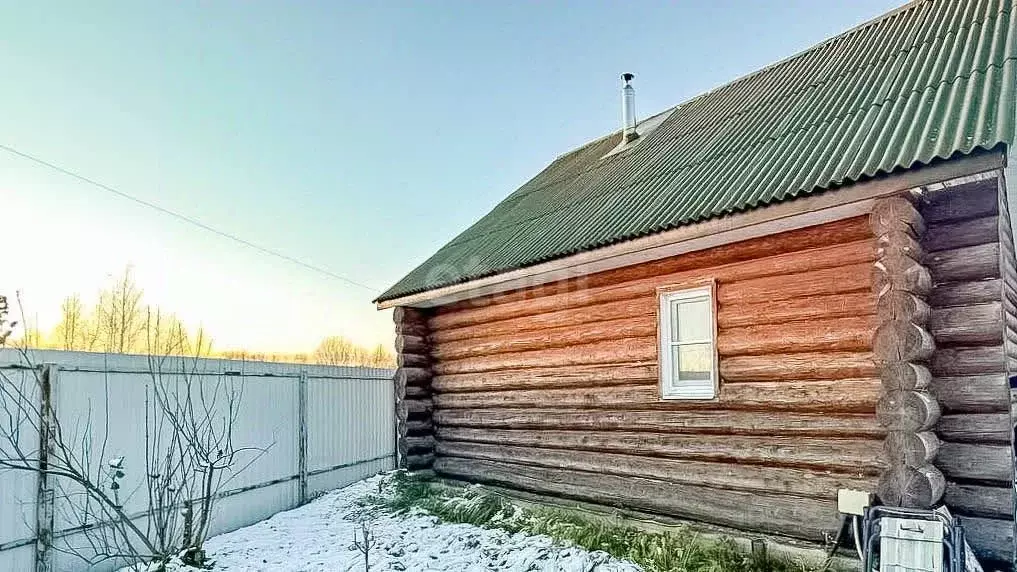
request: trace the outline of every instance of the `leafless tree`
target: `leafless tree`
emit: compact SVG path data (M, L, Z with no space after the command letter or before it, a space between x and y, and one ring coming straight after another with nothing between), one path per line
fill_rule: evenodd
M17 348L23 367L16 370L0 370L0 469L42 473L53 486L56 511L82 541L72 546L68 540L50 547L76 555L93 564L113 559L129 563L164 563L174 556L194 565L205 565L203 544L209 533L214 507L224 487L267 450L260 448L235 446L232 433L240 412L243 386L237 378L200 371L198 359L149 354L150 383L146 385L143 459L119 456L109 447L111 410L108 383L104 404L88 412L85 419L64 420L41 396L48 381L46 372L34 366L27 348ZM165 350L178 349L181 338L172 334L172 328L160 328L160 317L149 314L147 345ZM10 335L6 300L0 298L0 343L5 343ZM192 347L208 346L199 334ZM171 339L157 339L169 330Z
M143 290L134 281L132 269L129 265L123 275L117 279L112 287L101 292L96 311L97 326L102 350L113 353L128 353L136 349L143 334L145 323L144 309L142 303Z
M360 536L358 537L356 528L354 531L354 536L353 547L363 554L364 562L364 568L365 572L369 572L370 568L370 562L369 557L370 551L376 543L376 538L367 521L360 522Z

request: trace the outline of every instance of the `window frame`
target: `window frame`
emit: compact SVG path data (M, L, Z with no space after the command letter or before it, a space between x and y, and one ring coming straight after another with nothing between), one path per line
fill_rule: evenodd
M682 400L705 401L717 400L719 393L719 361L717 349L717 305L715 280L693 284L675 285L657 288L657 315L659 387L661 400ZM707 342L706 340L675 342L671 341L671 333L676 326L673 322L671 308L674 301L705 298L709 301L710 317L710 337L708 341L711 345L711 369L710 373L711 391L710 395L684 393L675 385L682 380L673 378L673 358L672 347Z

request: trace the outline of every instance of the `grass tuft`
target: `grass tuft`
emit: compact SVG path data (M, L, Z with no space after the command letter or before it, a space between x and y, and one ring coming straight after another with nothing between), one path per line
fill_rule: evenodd
M372 497L372 502L385 509L400 514L420 511L432 515L445 522L466 524L515 532L545 535L563 544L573 545L592 551L602 551L618 558L633 561L648 572L816 572L821 569L803 562L750 554L740 550L731 539L715 540L702 538L690 529L681 527L664 532L649 532L607 517L589 517L573 511L555 508L522 508L478 485L455 489L440 486L428 479L400 471L390 477L386 493Z

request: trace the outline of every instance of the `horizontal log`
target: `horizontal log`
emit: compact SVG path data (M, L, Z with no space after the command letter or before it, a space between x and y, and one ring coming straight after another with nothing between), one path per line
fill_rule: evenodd
M445 342L436 345L432 354L437 360L451 360L477 356L533 350L556 348L565 348L580 344L629 338L651 337L656 335L657 324L654 314L595 323L549 328L538 331L520 332L492 337ZM645 300L645 305L651 308L655 306L652 300Z
M439 409L433 414L440 425L479 428L522 429L541 430L546 429L647 431L669 433L759 435L787 435L837 437L882 438L885 432L871 414L835 415L821 413L734 411L724 410L698 411L624 410L620 411L547 408L532 409Z
M925 263L931 273L934 283L954 282L980 280L1000 277L1000 251L998 243L985 244L931 253L926 257Z
M875 324L874 316L849 317L778 324L749 326L722 330L717 335L717 350L720 356L751 355L800 352L846 351L869 351Z
M979 443L984 444L1004 444L1009 445L1013 437L1013 428L1009 414L1005 413L975 413L946 415L941 417L935 429L942 439L952 442Z
M395 327L395 334L401 334L425 337L429 335L430 331L426 323L427 322L396 322Z
M433 431L433 425L431 419L416 420L408 420L405 424L407 431L407 435L420 435L431 434Z
M425 387L411 386L407 386L403 393L406 399L414 400L415 399L421 399L430 397L431 393L430 389Z
M901 229L888 232L877 236L876 243L876 260L889 256L904 256L919 261L923 260L925 253L924 249L915 237L914 237L906 230Z
M425 337L407 334L397 334L395 341L395 348L398 353L408 353L427 354L429 350L429 343Z
M434 454L430 453L423 454L407 455L405 458L405 465L407 469L412 471L417 470L422 470L431 468L434 462L435 458Z
M569 366L657 360L657 341L655 337L641 337L597 342L586 344L579 344L569 347L535 350L488 356L479 356L438 362L432 368L435 373L440 375L539 367Z
M723 409L853 413L870 412L875 406L880 390L879 379L845 379L828 381L747 382L723 386L716 400L661 400L657 384L590 388L497 391L470 393L440 393L433 396L438 408L464 408L545 407L551 402L560 407L578 407L596 409L628 409L637 403L643 409L685 410L698 409Z
M868 291L861 291L823 296L812 296L748 304L733 301L720 307L717 316L718 327L722 329L765 324L781 324L798 321L869 315L874 313L875 298Z
M928 196L929 202L922 206L920 210L927 224L955 221L988 216L994 216L998 214L998 200L995 180L984 180L967 183L936 192Z
M425 368L429 366L431 361L428 356L424 355L409 353L399 353L397 356L397 364L400 368L404 367Z
M926 329L909 321L899 320L891 320L878 325L872 339L872 349L874 357L877 363L903 362L914 362L923 361L931 357L935 349L935 344L933 339Z
M1013 510L1013 489L1009 487L994 487L962 484L947 482L943 500L951 512L956 515L998 518L1009 518Z
M999 373L1005 372L1004 353L1002 346L985 346L981 347L967 347L941 348L935 352L930 363L930 370L934 377L947 377Z
M418 454L432 452L434 448L435 441L432 435L426 435L424 436L408 437L406 441L409 454Z
M439 474L500 485L523 490L624 508L641 510L759 532L778 534L820 541L836 531L838 524L836 503L796 497L724 490L636 477L627 477L481 460L440 457L434 467Z
M718 282L717 300L721 305L735 303L749 304L813 296L865 291L871 288L870 269L871 263L862 263L793 274L784 274L734 282Z
M428 415L433 411L433 404L432 399L424 399L406 399L402 402L405 406L408 414L418 416L427 414Z
M929 328L938 346L953 344L998 344L1002 342L1003 332L1003 325L1002 304L997 302L983 304L945 308L938 308L932 312L930 317Z
M869 269L873 292L880 294L893 290L910 292L923 297L932 289L933 283L929 270L918 261L910 257L897 254L892 254L878 258Z
M885 457L889 465L903 465L913 468L920 468L932 462L939 450L940 442L934 433L927 431L920 432L902 431L889 431L883 443L883 449Z
M793 256L803 251L817 250L822 258L829 260L832 256L825 256L826 251L834 251L847 244L864 241L871 237L867 217L860 216L853 218L743 241L701 251L692 252L660 260L597 273L545 285L477 298L440 308L435 323L440 327L445 327L444 315L459 313L463 310L527 300L557 294L619 284L624 282L707 268L713 268L766 258L777 260L787 256Z
M900 465L893 465L881 475L877 488L877 495L882 502L889 506L924 509L933 507L943 496L946 482L941 472L933 466L927 465L916 468Z
M907 362L884 362L879 369L879 376L884 389L888 391L901 390L927 390L931 385L931 373L924 365Z
M727 357L720 361L720 374L724 382L767 381L778 381L786 379L805 380L826 380L873 377L877 374L871 352L824 352L822 353L798 353L752 356L735 356Z
M410 323L415 324L426 324L429 315L428 311L420 309L400 306L393 309L393 319L396 324L406 324Z
M1012 517L1004 519L992 519L960 516L960 521L965 531L965 537L977 557L983 561L991 561L996 564L1008 567L1012 566L1014 547L1014 522Z
M878 199L875 203L870 214L869 222L875 236L880 236L897 231L905 231L916 237L920 237L926 232L925 223L923 217L908 198L901 195L896 195Z
M900 431L921 432L933 428L940 417L940 408L934 396L928 393L917 391L896 390L883 393L878 400L876 407L876 417L880 424L890 431Z
M433 343L439 344L463 340L475 340L535 331L541 332L554 328L600 323L614 320L644 317L655 322L657 309L656 300L650 295L637 298L626 299L590 305L579 308L569 308L549 311L533 315L526 315L453 328L446 328L432 332L430 338Z
M597 286L584 285L583 289L562 292L552 287L547 295L529 296L513 301L503 301L480 307L464 308L439 314L429 321L432 332L449 328L488 323L504 319L532 315L626 299L655 296L658 286L701 282L706 274L721 283L795 274L824 286L818 290L802 289L787 295L781 295L755 300L795 298L804 295L831 294L850 290L851 284L841 288L829 281L839 273L828 269L850 268L854 265L867 267L874 254L872 241L866 240L848 244L790 253L766 258L748 260L715 267L702 267L681 272L651 276L629 281L612 282ZM787 283L788 279L776 279L775 283ZM855 286L854 290L865 289ZM736 295L727 301L735 300Z
M432 389L442 392L462 392L466 391L547 388L590 387L616 385L637 382L655 382L658 378L658 368L655 362L618 363L553 367L540 367L525 369L435 376L432 382Z
M949 283L936 285L930 294L928 300L930 305L935 308L941 308L951 306L963 306L1001 301L1002 283L1000 279L986 280Z
M890 290L879 293L877 303L877 313L881 322L897 320L910 322L918 325L925 326L930 318L931 310L926 301L913 293L900 290Z
M707 486L720 489L785 494L828 500L836 499L838 489L872 490L877 479L873 476L784 468L642 457L634 455L562 450L450 441L437 441L436 450L439 456L486 460L615 475L651 478L669 482Z
M1011 486L1013 482L1013 454L1011 446L958 443L943 441L936 459L935 463L949 480L956 481L972 481L995 482Z
M944 376L932 378L931 391L937 398L944 410L948 412L971 413L1004 412L1008 410L1010 400L1008 383L1005 374L992 374L954 377Z
M516 430L452 427L439 424L435 433L440 440L498 444L518 446L628 454L707 461L726 462L845 471L874 475L884 466L881 456L881 441L870 439L833 439L771 436L697 435L622 431Z
M425 387L429 385L432 376L431 372L428 368L416 367L401 367L396 370L395 376L396 384L402 386L412 386Z
M999 219L994 215L952 223L934 225L922 240L922 246L929 252L947 250L995 242L999 241Z

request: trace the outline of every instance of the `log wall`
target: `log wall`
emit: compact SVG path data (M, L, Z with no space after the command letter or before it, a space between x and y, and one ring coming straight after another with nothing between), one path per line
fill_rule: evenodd
M937 347L930 363L931 389L943 411L935 431L942 442L935 463L947 479L944 501L964 522L972 544L981 557L1010 563L1014 549L1013 430L1010 414L1007 376L1017 358L1014 349L1017 295L1014 291L1013 245L1005 203L1005 193L1001 193L995 178L947 188L930 194L920 209L928 227L921 243L934 285L928 299L931 308L929 327Z
M528 289L441 307L427 322L431 347L436 471L447 476L816 541L837 533L837 488L873 489L886 464L882 450L886 432L874 416L881 385L871 349L877 316L871 271L877 247L867 217L859 217ZM662 401L657 387L656 288L697 282L716 279L721 386L717 399L708 401Z
M415 470L429 469L434 459L434 445L432 416L433 404L431 394L431 359L429 353L427 314L424 310L398 307L394 311L398 367L395 376L396 437L397 463L399 467Z

